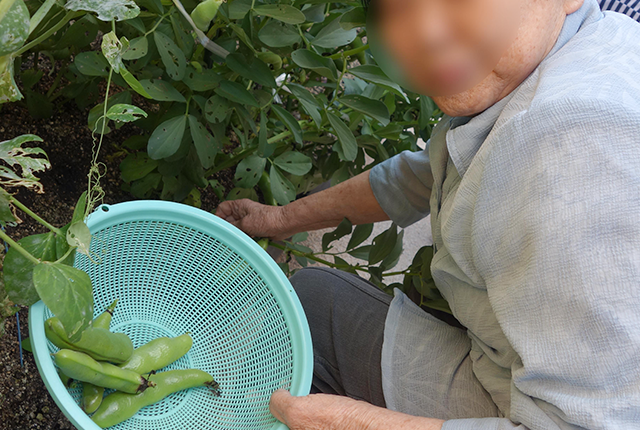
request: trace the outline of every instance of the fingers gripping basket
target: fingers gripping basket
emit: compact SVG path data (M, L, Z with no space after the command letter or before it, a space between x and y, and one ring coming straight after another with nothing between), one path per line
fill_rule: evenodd
M95 314L101 313L115 298L119 300L111 327L112 331L128 333L136 347L160 336L174 336L190 332L195 343L187 355L166 368L198 368L211 373L220 384L222 394L217 398L203 388L179 392L154 405L144 408L131 419L112 428L121 430L146 429L160 430L287 429L268 412L269 395L278 388L287 388L295 395L309 394L313 362L309 328L299 301L290 284L273 260L251 239L234 227L211 214L182 204L158 201L138 201L100 207L88 218L87 223L93 235L91 249L96 265L83 255L77 253L75 266L88 272L94 286ZM82 390L65 388L56 372L50 353L58 349L45 339L43 323L52 313L40 302L32 306L29 317L31 338L38 368L50 393L63 412L79 429L95 430L99 429L78 406Z

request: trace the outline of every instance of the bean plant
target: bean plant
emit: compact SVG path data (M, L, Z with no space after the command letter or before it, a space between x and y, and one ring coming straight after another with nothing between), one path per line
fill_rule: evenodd
M55 97L71 98L81 107L90 107L87 124L99 139L122 124L121 118L135 119L142 132L122 142L119 148L124 158L120 166L124 186L136 197L165 199L201 206L201 193L210 188L221 200L247 198L273 205L286 205L324 183L338 184L405 150L417 151L419 137L427 141L441 114L432 100L402 88L385 74L368 50L365 13L359 1L332 2L325 0L209 0L195 12L199 0L0 0L0 34L12 34L12 48L0 50L0 102L18 100L23 96L13 78L18 74L13 64L28 55L43 55L60 64L52 87L43 95L31 90L43 74L35 68L19 72L27 105L34 115L47 115ZM372 281L389 292L394 286L415 294L420 304L447 310L446 303L435 289L430 273L431 247L421 248L407 270L393 272L402 251L403 234L395 225L374 239L372 245L362 245L372 232L372 225L354 227L346 220L323 240L323 252L317 255L301 244L304 233L278 246L304 266L311 261L353 272L368 272ZM235 187L227 192L218 179L220 172L233 168ZM332 251L331 242L352 232L347 251ZM404 274L404 283L386 285L386 276ZM364 263L352 266L339 256L347 253ZM99 90L107 80L106 100L97 105ZM22 31L15 31L15 19L22 21ZM133 105L135 100L144 105L146 113ZM100 197L97 191L89 200ZM211 13L213 2L218 10Z

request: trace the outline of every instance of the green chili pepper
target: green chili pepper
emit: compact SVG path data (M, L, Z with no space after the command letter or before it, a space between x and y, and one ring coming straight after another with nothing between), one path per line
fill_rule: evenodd
M155 387L151 388L140 394L128 394L116 392L106 396L100 407L91 418L94 422L102 428L110 427L131 418L143 407L156 403L169 395L182 390L200 386L209 386L218 394L218 385L211 375L201 370L195 369L188 369L184 370L175 370L159 373L150 377L156 383Z
M53 317L45 321L45 333L47 338L60 349L70 349L86 353L96 360L112 362L118 364L126 362L131 356L133 352L133 345L130 338L126 334L120 333L112 333L108 329L95 327L89 327L83 331L79 341L72 343L67 337L63 326L59 319Z
M120 368L134 371L140 374L144 374L161 369L177 360L186 354L190 349L193 343L191 336L187 333L177 337L172 338L166 337L157 338L135 349L131 357L126 363L119 365Z
M106 388L110 388L129 393L137 393L142 392L148 387L154 385L152 383L134 371L123 369L109 363L100 363L89 356L81 352L63 349L53 355L55 363L60 370L71 378Z
M217 14L219 7L222 4L222 0L204 0L194 8L190 15L195 24L197 28L204 32L208 30L211 22Z
M82 404L83 408L88 414L95 412L102 402L104 391L104 387L99 387L87 382L83 382ZM97 328L109 329L112 318L113 312L115 309L118 300L115 300L106 310L93 320L92 327Z

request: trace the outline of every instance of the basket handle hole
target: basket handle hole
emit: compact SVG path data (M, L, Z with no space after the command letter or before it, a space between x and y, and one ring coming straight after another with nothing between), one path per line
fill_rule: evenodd
M109 207L106 205L102 205L101 208L103 212L109 212Z

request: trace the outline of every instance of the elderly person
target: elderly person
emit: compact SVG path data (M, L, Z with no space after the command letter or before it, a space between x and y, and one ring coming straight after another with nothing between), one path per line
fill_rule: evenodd
M217 214L252 235L281 239L300 231L335 226L346 216L354 225L390 219L405 227L430 214L435 250L431 268L437 286L458 322L422 310L397 290L393 300L359 277L318 267L303 270L291 278L311 325L315 359L313 394L297 398L279 390L272 396L272 413L292 429L417 429L473 430L640 429L640 25L621 13L601 12L597 0L371 0L377 32L413 89L431 96L446 115L433 131L426 151L403 153L346 182L283 207L269 207L246 200L222 203Z

